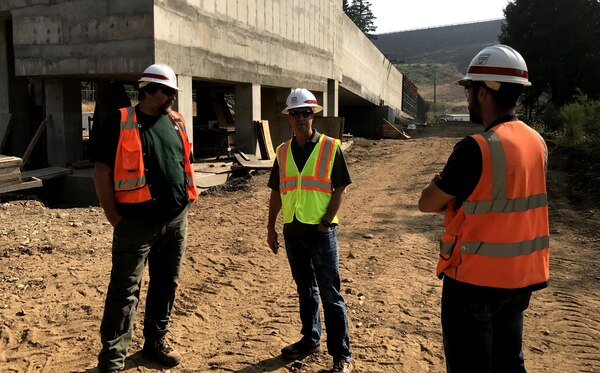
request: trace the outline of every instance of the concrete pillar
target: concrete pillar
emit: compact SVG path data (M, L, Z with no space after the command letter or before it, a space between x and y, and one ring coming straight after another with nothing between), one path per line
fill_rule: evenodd
M321 116L326 116L326 110L325 112L326 105L326 101L325 96L326 98L326 92L315 91L311 90L311 91L315 96L317 100L317 102L325 109L320 113L316 115Z
M81 102L81 82L76 80L48 79L45 83L46 109L46 115L51 114L52 118L46 129L47 146L48 152L47 156L49 164L53 166L64 167L70 166L72 163L81 159L83 154Z
M273 88L263 88L261 97L262 115L262 120L268 120L269 124L269 130L272 143L274 149L283 142L287 141L291 136L291 128L286 118L286 115L282 114L281 112L285 107L286 98L290 91L289 89Z
M10 112L9 107L9 79L8 56L8 44L6 30L6 20L0 17L0 113L6 113Z
M329 79L327 83L326 102L327 104L326 111L323 116L330 116L337 117L339 112L338 110L339 102L339 83L337 80Z
M255 154L256 150L256 145L257 139L254 131L253 120L261 120L261 88L259 84L240 84L235 86L235 107L236 111L235 136L235 144L238 149L246 153Z
M269 119L270 127L270 132L273 144L275 149L280 144L290 139L293 133L292 132L291 126L287 119L287 115L280 113L286 106L286 100L290 92L290 88L276 88L275 91L274 104L276 108L272 118Z
M175 110L182 114L184 118L186 125L187 136L189 141L193 143L193 104L192 77L187 75L178 75L178 86L182 91L178 92L177 99L175 102Z

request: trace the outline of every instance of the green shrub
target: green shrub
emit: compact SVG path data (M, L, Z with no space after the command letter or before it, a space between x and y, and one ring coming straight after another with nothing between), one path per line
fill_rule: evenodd
M568 104L560 108L560 119L562 123L562 127L566 133L567 140L574 142L577 142L581 140L585 137L585 133L586 115L584 106L578 102L574 103Z
M593 162L600 162L600 101L589 100L585 95L581 95L572 103L561 107L556 118L552 118L548 115L554 110L551 108L547 109L545 119L552 123L551 127L546 121L547 128L556 129L553 120L558 119L558 129L552 132L550 136L558 145L590 156Z

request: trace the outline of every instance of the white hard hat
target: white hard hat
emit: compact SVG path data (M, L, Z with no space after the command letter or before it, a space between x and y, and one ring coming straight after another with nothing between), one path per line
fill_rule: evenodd
M138 86L141 88L150 83L156 83L164 85L181 91L182 90L178 88L176 75L174 71L169 65L165 64L153 64L146 68L143 73L141 77L138 81Z
M287 98L286 103L286 108L281 112L284 114L289 114L289 110L297 108L311 107L315 113L317 113L323 110L323 107L319 105L317 100L315 96L308 90L304 88L296 88L291 91Z
M457 81L456 84L461 85L466 85L468 81L478 81L520 84L524 86L531 86L531 82L528 79L528 69L525 61L521 55L514 49L505 45L500 44L487 47L482 50L473 58L463 79Z

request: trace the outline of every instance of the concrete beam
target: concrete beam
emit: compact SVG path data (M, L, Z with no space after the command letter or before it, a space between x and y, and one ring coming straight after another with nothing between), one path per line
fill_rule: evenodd
M324 116L329 116L336 117L338 116L339 96L339 84L338 80L328 79L327 86L327 90L326 94L324 98L324 102L326 105L324 111Z
M51 114L52 118L47 127L47 135L48 163L52 166L65 167L70 166L73 162L82 159L83 147L81 121L81 82L76 80L48 79L45 83L46 109L46 115Z
M256 142L257 140L254 129L253 121L261 119L261 88L259 84L239 84L235 86L236 123L235 141L237 149L253 155L256 151Z
M184 118L186 125L186 129L188 140L193 143L193 100L192 81L192 77L187 75L178 75L177 80L178 86L182 91L178 92L177 99L175 102L175 110L182 114Z
M9 113L9 79L8 56L8 45L6 29L6 23L7 21L0 17L0 113Z

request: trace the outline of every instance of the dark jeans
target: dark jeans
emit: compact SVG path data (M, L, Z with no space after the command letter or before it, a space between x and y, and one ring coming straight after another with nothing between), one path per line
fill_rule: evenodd
M300 316L302 324L302 342L314 345L319 345L322 331L319 309L319 294L323 305L327 337L327 345L328 353L336 360L350 361L351 351L349 342L348 321L346 307L340 291L339 261L338 252L337 233L335 229L326 234L315 230L313 234L299 236L284 234L287 255L293 277L296 283L300 307Z
M157 340L166 334L170 323L170 316L178 283L179 272L185 248L188 210L187 207L182 213L167 223L149 223L141 220L123 217L114 229L112 252L112 269L100 331L102 347L98 357L98 367L102 370L122 368L132 336L136 308L139 298L142 275L146 262L148 262L150 279L147 292L143 333L146 340Z
M447 372L452 373L486 373L490 372L507 373L526 373L522 348L523 324L523 312L528 308L531 292L519 293L513 293L496 289L477 288L445 277L443 283L441 316Z

